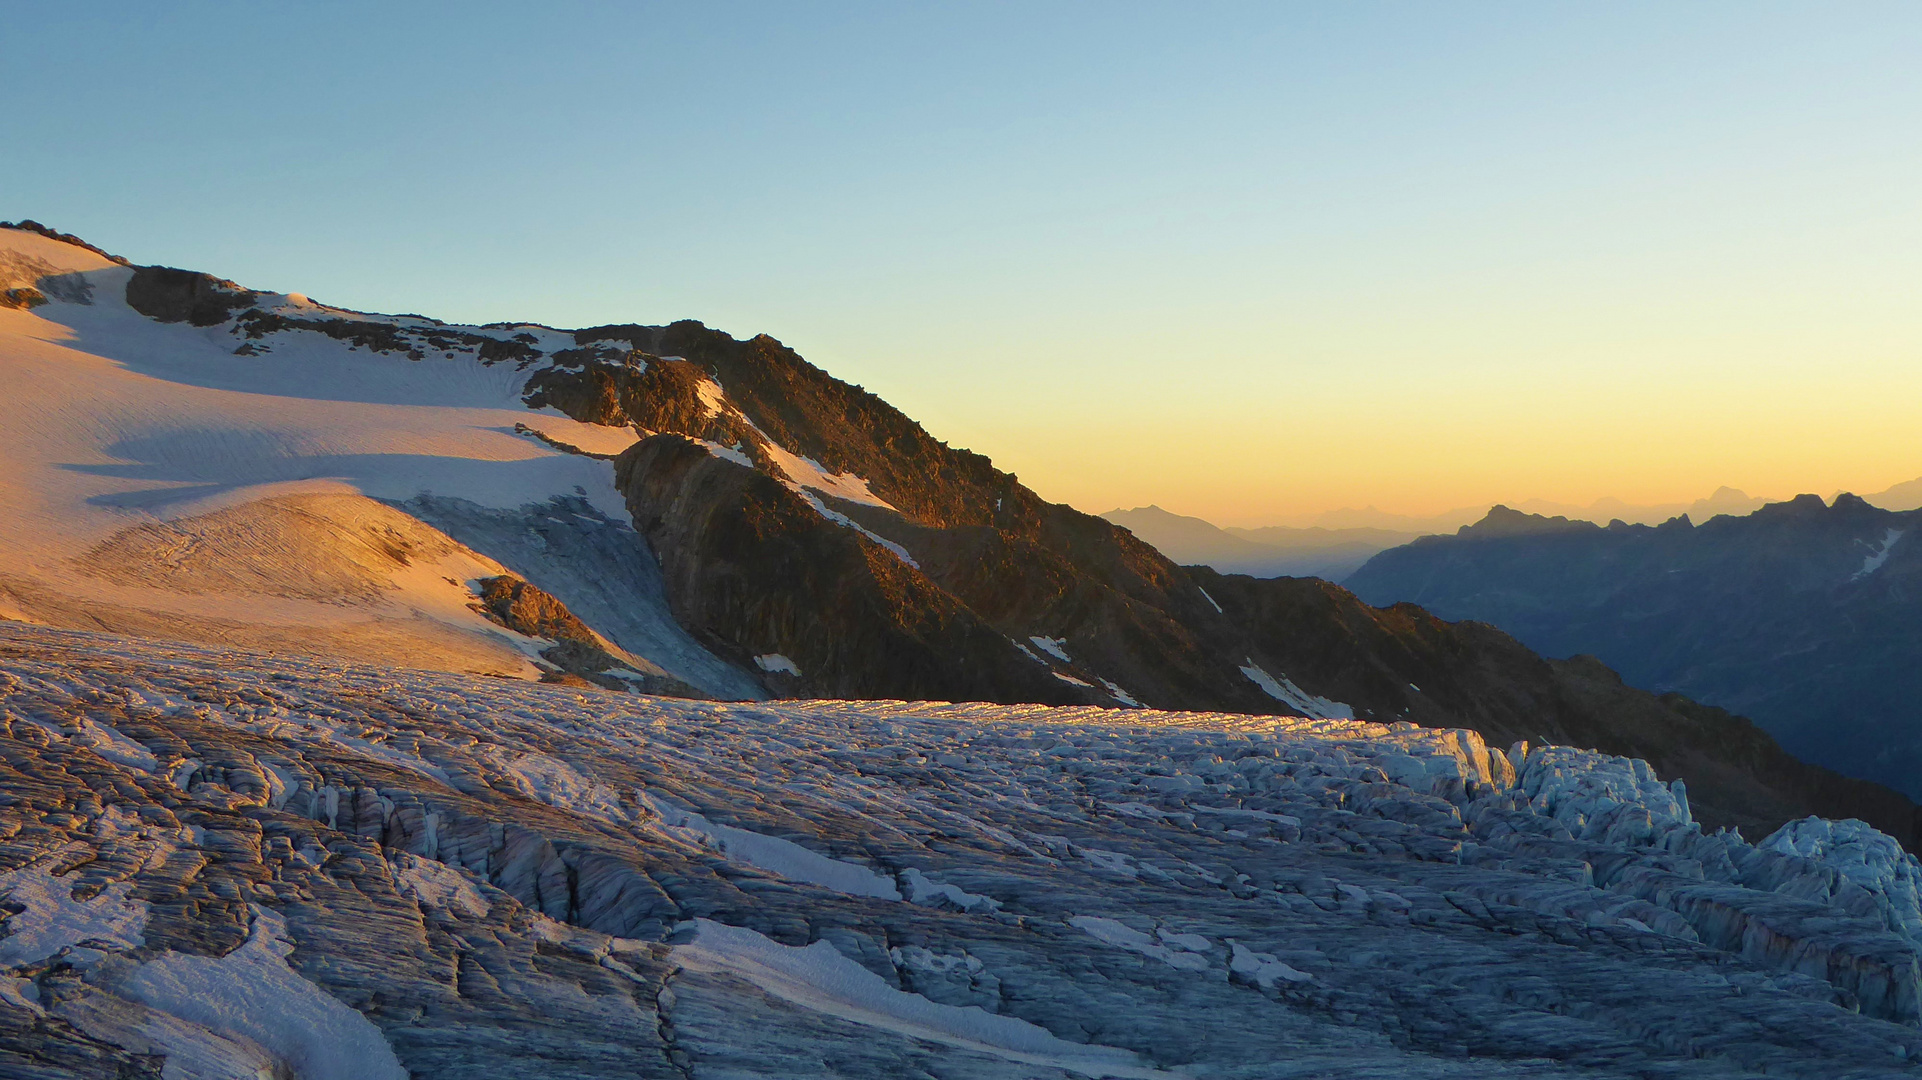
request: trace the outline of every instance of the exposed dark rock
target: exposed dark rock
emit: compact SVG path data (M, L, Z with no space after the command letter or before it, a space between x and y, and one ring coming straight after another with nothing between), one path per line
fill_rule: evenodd
M529 334L517 336L528 340L504 340L488 338L478 342L478 356L483 363L497 363L503 361L513 361L524 364L537 358L542 354L529 343L534 340Z
M165 267L137 267L126 285L126 302L136 311L162 322L188 322L196 326L212 326L227 321L236 310L252 307L258 295L230 281L202 273Z
M800 667L800 690L811 696L1063 702L1085 702L1096 695L1057 679L899 556L860 533L826 519L793 492L760 471L722 459L688 437L664 434L645 439L620 456L616 471L637 527L659 555L670 602L679 621L718 652L745 660L758 655L784 655Z
M630 348L646 351L655 351L654 346L660 341L664 328L643 326L636 324L617 324L576 330L573 335L578 344L587 345L607 341L626 342Z
M700 390L709 377L699 366L681 359L665 358L631 350L614 360L576 355L569 358L570 366L553 366L536 373L528 379L524 400L532 407L552 406L583 422L615 426L635 426L650 432L674 432L750 451L766 440L738 415L713 407Z
M507 574L479 580L480 600L489 618L524 636L574 641L590 644L596 643L597 635L552 596L520 579Z
M21 286L0 290L0 308L28 309L42 305L48 302L47 298L39 289L29 286Z
M510 361L523 368L541 357L541 352L524 340L504 339L446 327L437 321L432 326L420 327L397 322L329 316L297 317L254 308L240 313L233 331L254 342L273 334L300 331L319 333L356 347L384 353L400 353L415 361L424 359L428 348L445 353L457 350L473 352L483 363L492 364ZM419 319L418 315L394 318Z

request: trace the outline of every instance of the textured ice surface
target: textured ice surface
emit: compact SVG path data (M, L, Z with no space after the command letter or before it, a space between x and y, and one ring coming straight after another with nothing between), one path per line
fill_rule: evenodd
M1156 1069L1141 1067L1133 1053L1115 1048L1065 1042L1036 1025L1012 1017L990 1014L977 1007L959 1008L900 991L869 970L843 956L832 944L820 940L804 948L784 946L752 930L702 920L692 944L675 947L675 959L691 971L730 973L782 999L808 1009L912 1038L981 1051L1022 1064L1058 1068L1092 1077L1143 1078L1173 1075Z
M128 898L132 887L123 881L84 900L73 896L74 878L53 873L53 865L80 852L71 848L54 856L0 876L0 898L18 910L6 920L7 937L0 941L0 970L42 961L70 948L83 945L97 949L132 949L144 943L141 932L147 920L146 904Z
M897 900L901 895L894 882L861 865L825 857L789 840L710 822L702 814L686 811L640 792L636 798L659 818L661 825L701 844L708 845L730 858L792 881L808 883L851 896Z
M1388 1077L1911 1076L1922 1058L1914 859L1861 823L1798 821L1758 844L1698 827L1679 785L1635 761L1564 747L1487 748L1474 733L1334 719L943 703L679 701L0 625L0 870L12 896L0 986L0 1073L58 1058L69 1075L141 1075L138 1054L163 1054L173 1075L236 1075L286 1064L297 1075L775 1077Z
M292 971L285 962L293 947L285 938L285 923L277 914L257 910L251 935L239 949L218 958L172 953L144 964L117 980L114 989L122 996L221 1035L246 1039L292 1066L302 1080L406 1080L407 1075L378 1029L359 1013Z

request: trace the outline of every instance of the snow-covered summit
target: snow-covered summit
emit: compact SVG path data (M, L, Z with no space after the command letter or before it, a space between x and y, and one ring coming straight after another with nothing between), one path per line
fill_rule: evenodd
M598 630L629 655L636 669L723 696L759 696L758 686L695 644L645 590L648 564L606 460L635 441L634 431L583 423L521 401L532 361L575 344L565 333L534 327L456 327L417 317L369 315L320 306L301 296L233 292L199 275L126 266L94 251L26 229L0 229L0 275L20 302L0 312L0 363L9 384L7 435L0 447L0 495L10 511L0 523L0 614L29 621L329 652L454 670L523 675L541 666L537 645L476 614L473 582L511 572L544 581L565 597L583 576L641 580L642 593ZM548 558L524 551L547 541Z

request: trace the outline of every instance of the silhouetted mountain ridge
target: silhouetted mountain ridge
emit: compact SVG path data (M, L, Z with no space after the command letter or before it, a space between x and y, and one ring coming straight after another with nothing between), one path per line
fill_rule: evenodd
M1830 502L1808 493L1743 516L1719 516L1698 525L1681 516L1658 526L1588 525L1499 510L1454 536L1425 538L1376 556L1346 582L1370 603L1416 602L1446 618L1481 620L1500 626L1545 655L1594 654L1637 685L1672 690L1752 716L1794 752L1832 767L1917 791L1922 740L1922 545L1915 542L1922 511L1889 512L1847 493Z

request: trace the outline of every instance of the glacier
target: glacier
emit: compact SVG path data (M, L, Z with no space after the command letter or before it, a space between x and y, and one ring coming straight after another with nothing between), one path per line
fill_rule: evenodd
M1639 761L1563 746L1488 747L1475 732L1343 719L932 702L697 702L0 623L0 889L8 916L0 956L0 1070L22 1075L208 1075L544 1077L1382 1077L1907 1076L1922 1062L1922 923L1916 858L1860 822L1797 821L1756 842L1694 822L1685 790Z

